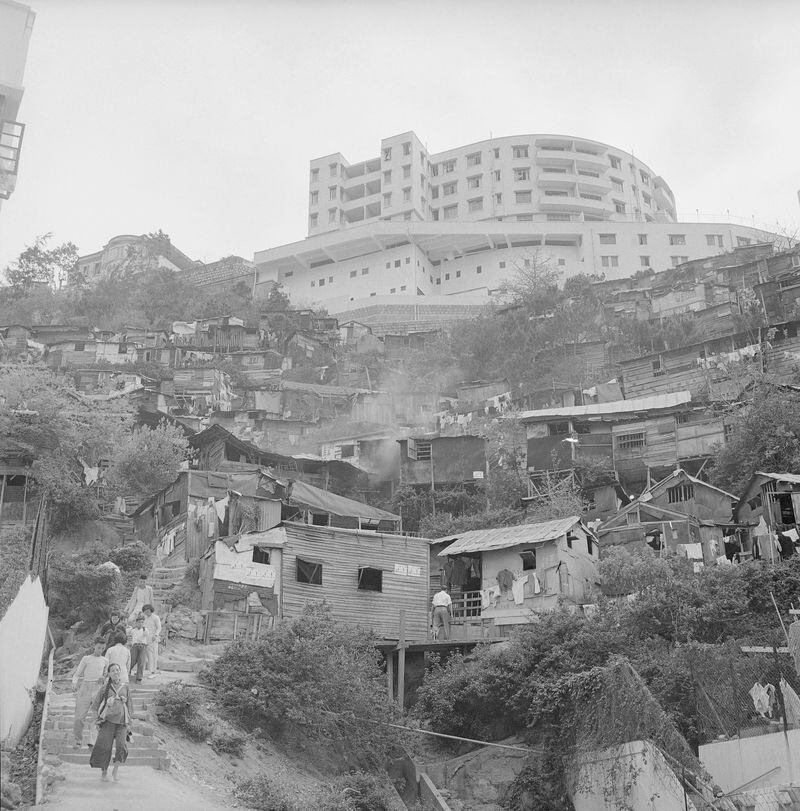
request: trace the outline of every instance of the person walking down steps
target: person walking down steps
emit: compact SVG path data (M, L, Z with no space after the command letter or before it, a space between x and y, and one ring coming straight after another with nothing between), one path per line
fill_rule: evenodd
M131 668L131 652L126 645L126 634L124 630L120 630L114 639L114 643L106 652L106 656L109 662L109 667L115 664L120 667L122 681L127 683L129 679L129 672Z
M102 636L95 639L93 653L85 656L81 660L72 678L72 687L75 694L75 712L73 729L76 747L82 747L84 722L99 686L103 684L108 671L109 661L103 654L106 641ZM96 725L91 723L89 733L89 747L93 745L96 734Z
M109 667L109 674L104 686L98 690L92 703L92 707L97 713L98 734L90 758L90 767L101 769L101 780L108 781L107 773L114 747L114 764L112 772L112 779L117 782L119 765L125 762L128 754L127 741L133 714L133 708L129 685L122 681L121 667L112 663Z
M154 605L153 589L152 586L147 584L147 579L145 575L141 575L137 585L135 586L126 608L129 622L134 622L136 618L142 611L145 604Z
M143 606L143 612L145 616L144 622L144 626L149 635L149 641L147 647L147 668L149 672L148 678L154 678L158 671L158 654L161 631L161 620L150 603Z
M150 634L145 626L145 618L144 614L139 614L135 621L131 639L130 662L130 676L132 676L136 667L136 682L142 682L143 670L147 662L148 648L150 641Z

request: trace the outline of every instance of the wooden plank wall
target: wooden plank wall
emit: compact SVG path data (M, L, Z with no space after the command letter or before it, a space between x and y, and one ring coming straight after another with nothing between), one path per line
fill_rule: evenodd
M427 637L429 577L429 545L425 539L286 523L287 544L283 553L282 586L282 617L290 619L300 616L306 603L326 600L331 606L335 617L342 621L368 627L380 637L397 638L399 633L399 611L405 609L407 640L423 640ZM322 586L296 582L296 560L298 556L317 562L323 562ZM357 589L359 566L367 566L383 569L383 592L376 592ZM421 576L394 574L395 564L404 564L419 567Z

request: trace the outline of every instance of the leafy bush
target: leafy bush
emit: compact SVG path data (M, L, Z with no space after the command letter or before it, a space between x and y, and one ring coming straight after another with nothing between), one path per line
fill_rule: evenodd
M225 753L241 757L243 753L247 739L246 735L231 729L221 728L218 727L213 730L210 741L213 749L219 753Z
M112 570L100 568L81 554L73 555L54 553L48 558L48 603L52 614L59 617L68 625L82 619L92 626L108 618L111 608L116 608L120 602L122 581L118 573Z
M322 801L318 807L320 811L387 811L390 807L385 788L377 778L372 775L357 771L352 773L343 775L336 779L329 790L329 794Z
M258 776L238 781L234 790L235 797L248 807L260 811L303 811L288 794L284 788L272 778L265 775Z
M328 606L319 604L306 607L301 617L280 627L260 642L235 641L200 676L216 689L217 700L241 722L251 727L260 726L291 743L303 738L320 742L330 750L332 756L349 765L370 768L383 764L391 737L386 727L379 723L393 718L394 709L386 694L385 681L371 637L366 631L334 621Z
M152 554L149 548L144 544L140 542L135 542L127 545L114 548L108 552L107 559L113 562L123 570L127 572L135 572L138 574L149 574L153 565Z
M156 696L156 714L160 721L165 723L183 728L187 724L188 720L197 714L197 709L204 698L203 691L198 688L189 686L179 680L167 685L159 690Z
M213 722L205 718L195 711L186 717L180 727L185 734L192 739L198 741L208 741L212 735L213 727Z

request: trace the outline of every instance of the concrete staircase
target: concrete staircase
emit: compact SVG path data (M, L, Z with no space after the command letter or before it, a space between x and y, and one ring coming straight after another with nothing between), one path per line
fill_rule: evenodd
M75 698L69 677L54 680L46 724L42 738L45 761L53 764L59 760L66 763L89 765L91 750L88 746L89 728L93 722L90 713L85 721L83 743L76 748L73 733ZM132 728L133 738L128 747L127 766L151 766L161 770L169 768L169 756L154 737L154 728L148 721L148 711L153 704L160 685L130 683L134 712Z
M165 602L173 591L182 583L185 565L173 566L156 566L149 575L148 582L152 585L155 611L163 621L166 612L164 611Z

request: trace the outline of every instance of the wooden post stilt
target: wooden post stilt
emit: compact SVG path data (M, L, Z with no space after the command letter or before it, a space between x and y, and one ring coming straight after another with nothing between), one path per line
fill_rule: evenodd
M405 635L405 610L400 609L400 629L398 645L398 704L402 711L404 705L405 669L405 650L406 646Z
M388 694L391 702L394 700L394 650L390 650L386 652L386 664L387 680Z

